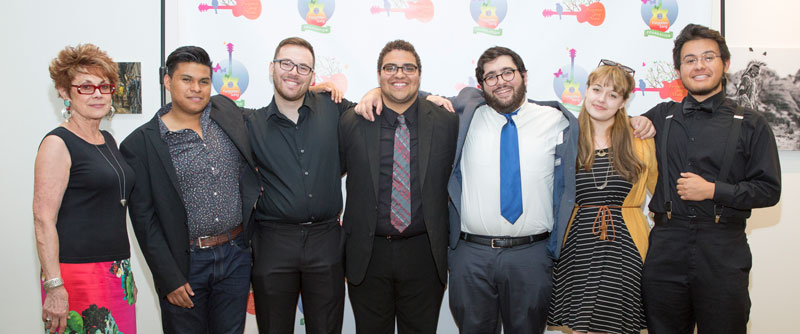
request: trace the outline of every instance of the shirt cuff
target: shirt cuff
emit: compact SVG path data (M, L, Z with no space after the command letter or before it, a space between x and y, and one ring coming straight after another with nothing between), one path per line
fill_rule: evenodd
M713 197L714 202L724 205L730 205L733 201L734 197L735 185L729 184L724 182L716 181L715 184L715 191Z

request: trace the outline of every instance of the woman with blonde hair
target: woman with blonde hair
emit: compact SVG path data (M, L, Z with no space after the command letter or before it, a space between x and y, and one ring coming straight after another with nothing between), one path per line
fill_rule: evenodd
M136 333L135 310L136 290L130 267L130 254L126 224L127 199L134 183L134 173L118 151L117 144L109 133L99 129L101 120L112 115L111 97L118 82L117 64L103 51L90 43L62 49L49 66L50 75L65 106L62 111L65 121L45 136L39 147L35 162L33 212L38 254L42 270L42 318L47 332L104 333L119 333L132 334Z
M568 326L575 333L637 333L646 328L640 285L643 262L647 249L648 224L642 210L647 189L652 193L657 180L657 173L654 143L652 139L636 139L632 134L625 105L634 87L634 71L629 67L604 59L589 76L587 93L578 118L580 128L576 174L576 205L566 233L560 259L554 269L554 290L549 313L549 325Z

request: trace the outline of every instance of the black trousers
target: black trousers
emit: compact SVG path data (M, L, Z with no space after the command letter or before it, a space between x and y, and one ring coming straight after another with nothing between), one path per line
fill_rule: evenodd
M692 333L696 324L699 334L717 333L734 334L745 334L751 305L748 292L749 276L752 260L744 229L744 223L722 223L716 224L712 221L689 221L673 219L666 222L657 223L649 235L650 243L643 269L643 293L649 334Z
M398 333L436 333L441 304L445 287L439 278L432 254L427 233L406 239L390 240L384 237L374 237L372 255L363 281L358 285L348 284L349 297L353 309L357 332L368 334L394 333L396 317Z
M305 320L306 333L341 333L343 320L344 298L344 282L343 253L344 235L338 222L334 221L304 225L273 223L259 223L253 237L254 264L252 278L257 323L260 333L293 333L298 294L302 294L302 309Z

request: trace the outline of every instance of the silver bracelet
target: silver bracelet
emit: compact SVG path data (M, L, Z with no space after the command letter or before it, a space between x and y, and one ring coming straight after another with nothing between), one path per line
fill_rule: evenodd
M48 280L43 283L43 286L45 290L50 290L64 285L63 281L60 277L56 277Z

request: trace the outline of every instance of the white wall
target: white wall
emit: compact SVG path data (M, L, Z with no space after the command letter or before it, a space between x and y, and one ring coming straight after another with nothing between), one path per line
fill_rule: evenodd
M0 144L3 160L0 175L3 240L0 244L0 266L5 274L0 279L0 333L35 333L41 330L40 313L39 268L32 225L31 201L32 197L33 163L37 147L43 135L59 123L61 105L47 73L48 63L62 47L83 42L96 43L118 61L142 61L143 115L119 117L101 126L114 134L118 141L152 116L160 101L156 74L160 59L159 48L160 10L158 1L111 1L95 0L69 1L45 0L41 1L6 1L0 19L3 51L0 56L6 75L0 84L0 93L9 103L2 108L0 126ZM749 333L766 333L787 332L794 329L793 319L800 308L800 292L795 279L800 273L800 265L791 255L800 254L800 244L795 239L800 236L800 225L792 220L791 204L800 202L800 166L800 152L781 152L784 185L782 200L776 207L754 211L748 230L754 263L751 278L751 298L753 303ZM729 45L743 46L799 48L800 41L793 32L799 31L798 22L791 14L800 10L800 3L780 0L761 0L756 7L751 1L729 0L726 5L728 13L726 25ZM149 272L134 240L132 240L134 274L140 291L137 309L139 333L160 333L160 323ZM719 19L714 17L712 26L719 29ZM440 317L447 319L450 315L444 311ZM78 27L85 27L86 32L78 32Z
M781 200L775 207L755 210L748 223L747 232L753 258L753 265L751 273L750 292L752 304L749 327L749 333L768 333L793 332L795 328L794 321L800 309L800 288L797 284L797 278L800 274L800 263L792 257L800 252L800 243L796 242L800 234L800 225L794 217L792 206L800 202L800 151L780 151L783 186ZM800 10L800 3L794 1L772 0L761 0L756 2L741 0L727 0L726 5L726 37L729 47L780 48L800 48L800 39L796 34L800 29L800 23L794 13ZM720 29L719 17L713 17L712 22L713 28ZM719 3L715 1L714 13L719 13ZM800 68L800 60L796 60L795 69Z
M111 124L104 121L101 127L111 132L118 141L152 116L160 102L157 76L160 59L160 1L117 1L95 0L69 1L43 0L39 1L4 1L0 22L2 52L0 56L4 76L0 84L0 93L5 101L0 110L0 146L3 157L0 175L0 197L2 241L0 245L0 267L3 273L0 283L0 333L40 333L42 329L38 258L36 254L32 217L33 164L38 145L43 136L62 121L60 110L63 105L58 97L48 73L49 62L64 46L87 42L95 44L105 50L117 61L142 61L143 115L116 117ZM132 265L140 296L137 306L139 333L160 333L159 317L149 273L134 238L132 236Z

